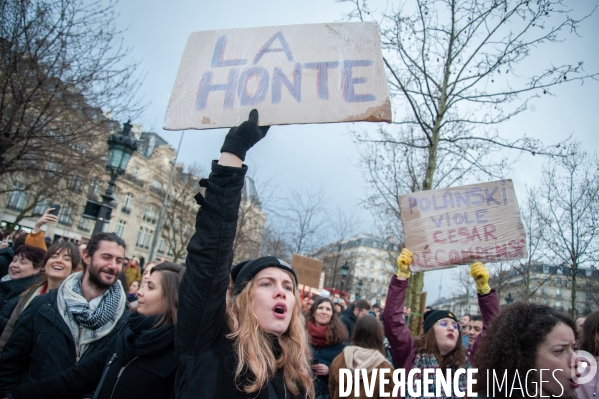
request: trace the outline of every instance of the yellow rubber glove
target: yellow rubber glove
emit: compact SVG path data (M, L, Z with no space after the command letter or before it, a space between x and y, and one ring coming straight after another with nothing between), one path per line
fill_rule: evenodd
M397 264L398 266L396 276L399 277L410 278L411 272L409 266L412 262L412 253L408 249L404 248L400 254L397 259Z
M470 265L470 274L474 279L476 284L477 292L480 294L488 294L491 289L488 283L489 277L489 272L483 263L479 262Z

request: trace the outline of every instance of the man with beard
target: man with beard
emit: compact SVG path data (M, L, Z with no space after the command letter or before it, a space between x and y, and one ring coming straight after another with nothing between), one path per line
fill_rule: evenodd
M75 273L66 278L59 288L44 295L36 297L20 316L0 358L0 392L6 392L21 384L49 377L76 364L83 359L92 355L101 349L111 347L118 332L125 326L128 314L125 294L118 277L121 271L126 246L124 241L114 233L98 233L91 238L83 255L87 267L84 272Z

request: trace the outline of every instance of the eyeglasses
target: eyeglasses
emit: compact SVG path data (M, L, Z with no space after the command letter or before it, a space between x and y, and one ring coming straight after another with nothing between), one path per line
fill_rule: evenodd
M461 331L461 327L459 323L455 322L448 323L447 321L443 320L439 320L439 325L444 328L447 329L450 325L452 328L453 329L459 331Z

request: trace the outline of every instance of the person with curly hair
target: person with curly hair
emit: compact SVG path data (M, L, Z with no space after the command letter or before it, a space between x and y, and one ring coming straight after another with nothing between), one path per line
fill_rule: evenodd
M407 374L410 369L451 369L453 374L459 369L469 368L471 364L468 359L468 355L463 346L460 332L461 328L456 315L448 310L431 310L425 314L423 325L424 334L414 340L411 336L404 315L405 298L411 273L409 266L412 262L412 253L404 248L397 260L398 266L396 275L392 277L388 291L385 309L383 314L385 331L397 368L404 368ZM470 266L470 273L476 283L479 296L479 303L482 312L487 314L489 320L499 311L497 293L489 288L488 281L489 272L482 263L478 262ZM425 396L425 391L435 393L437 385L435 373L431 373L430 379L431 383L425 388L422 375L417 375L414 379L414 393L419 393L417 397L421 398ZM460 392L466 392L466 373L459 373L459 388ZM451 392L443 392L445 397L456 398L455 384L451 384ZM413 397L407 389L406 397ZM473 345L473 352L477 345Z
M475 356L478 372L476 389L479 397L508 398L554 397L567 398L576 398L576 389L580 387L573 379L577 374L578 356L575 355L576 345L576 325L570 317L547 306L532 303L516 302L502 310L480 344ZM506 383L500 386L498 382L505 378Z
M580 327L577 318L576 324L581 330L578 345L579 349L587 352L594 357L596 362L599 363L599 310L587 316ZM599 373L596 373L594 378L590 381L584 384L581 384L576 393L579 399L596 399L599 394ZM591 371L591 367L587 367L581 376L584 377Z
M212 171L208 179L200 179L200 186L206 189L204 194L199 193L194 197L201 206L196 216L195 231L187 247L186 272L180 286L176 346L179 361L176 379L175 397L278 399L309 398L314 397L314 384L309 362L310 352L295 272L287 262L272 256L241 262L231 269L233 258L233 246L237 228L241 195L247 168L243 163L247 151L267 134L268 126L258 126L258 110L252 110L247 121L231 129L225 138L219 161L212 161ZM232 281L231 295L226 294Z
M313 355L313 362L312 369L317 377L315 381L316 399L329 399L329 374L332 361L342 352L346 345L348 332L337 311L335 311L333 302L327 298L322 297L315 301L309 311L307 319L307 329L310 339Z

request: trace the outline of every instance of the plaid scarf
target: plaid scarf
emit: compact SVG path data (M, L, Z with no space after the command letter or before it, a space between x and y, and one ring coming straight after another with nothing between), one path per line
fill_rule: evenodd
M415 355L412 365L412 369L417 368L423 371L426 369L436 369L440 368L439 362L433 354L420 352ZM414 374L414 389L417 393L417 385L420 385L420 396L416 398L423 398L424 390L424 382L421 374ZM433 373L429 376L432 381L428 388L428 392L432 393L436 398L436 385L437 385L435 373ZM459 382L458 382L460 391L466 392L467 384L466 373L459 375ZM454 385L452 380L451 389L451 396L441 396L445 398L459 399L458 398L453 390ZM406 399L415 398L409 395L406 388ZM463 368L470 368L470 364L466 361ZM441 389L441 394L446 392L442 389ZM445 370L443 374L445 375Z
M96 310L90 311L88 301L83 297L81 285L83 276L83 272L71 274L58 288L58 308L63 319L69 327L77 347L77 358L81 356L89 343L102 338L110 333L124 312L126 304L126 297L122 286L119 281L105 291ZM84 332L80 336L80 330Z

